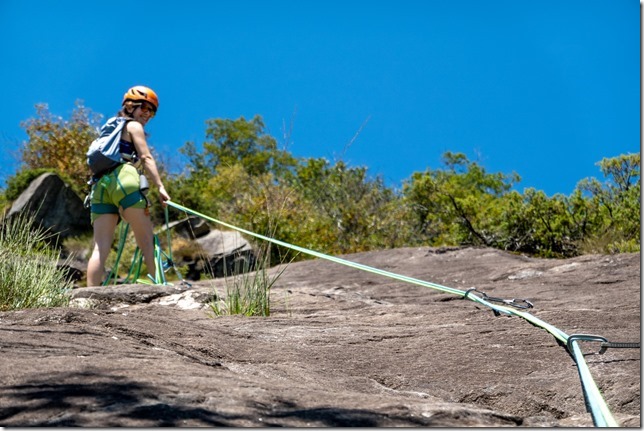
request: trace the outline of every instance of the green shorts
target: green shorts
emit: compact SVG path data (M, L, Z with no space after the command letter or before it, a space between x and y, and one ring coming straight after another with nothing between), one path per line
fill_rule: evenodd
M93 185L91 193L91 222L93 223L97 217L103 214L119 214L119 207L124 209L131 208L147 208L148 204L147 199L140 190L140 177L138 171L133 165L127 163L119 166L112 172L103 176L97 183Z

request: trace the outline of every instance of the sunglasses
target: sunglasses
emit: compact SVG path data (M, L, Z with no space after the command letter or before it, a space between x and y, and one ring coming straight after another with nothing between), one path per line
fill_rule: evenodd
M141 111L145 113L149 113L150 114L150 118L154 117L156 113L156 109L151 105L146 103L142 103L139 107L140 107Z

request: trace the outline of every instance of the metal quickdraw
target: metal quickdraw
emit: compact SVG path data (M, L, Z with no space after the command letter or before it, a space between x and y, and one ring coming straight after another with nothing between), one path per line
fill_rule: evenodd
M608 348L640 348L640 342L610 342L604 337L596 335L584 334L574 334L569 336L567 343L567 348L572 354L572 341L591 341L600 342L600 349L596 354L604 354Z
M462 298L463 300L467 297L469 293L475 291L481 294L483 300L490 302L494 302L513 307L519 309L527 309L535 307L531 302L526 299L520 299L516 298L510 299L506 299L495 297L488 296L486 293L476 289L477 288L471 288L466 291ZM498 316L499 314L497 310L493 310L494 314Z

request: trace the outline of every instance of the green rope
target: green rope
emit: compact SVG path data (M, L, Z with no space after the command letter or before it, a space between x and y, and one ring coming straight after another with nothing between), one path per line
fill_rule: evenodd
M169 215L168 206L164 207L165 222L166 226L167 242L168 254L163 253L169 264L174 270L177 277L180 282L189 286L189 284L184 280L182 275L174 263L172 251L172 241L171 234L169 226Z
M143 257L141 252L139 248L137 247L134 252L132 260L129 271L124 281L124 284L133 283L139 277L142 266L143 261Z
M497 313L519 316L536 326L543 328L566 346L570 337L559 329L526 312L516 310L506 306L493 304L480 297L465 291L394 273L318 252L262 235L247 230L213 218L171 201L166 201L166 204L186 213L194 215L248 235L263 240L316 257L338 263L346 266L410 283L461 296L488 307ZM582 353L573 355L578 368L586 400L594 422L598 426L618 426L594 381L587 367ZM571 343L575 352L579 349L574 339Z
M162 254L158 236L154 234L154 252L155 270L154 279L149 273L148 276L154 284L166 285L165 272L164 274L163 265Z
M578 372L582 383L582 387L588 410L592 413L593 422L596 427L619 427L619 425L612 415L599 389L593 379L582 352L578 345L577 340L572 339L569 344L571 347L572 354L577 364Z
M141 271L143 263L143 256L140 247L136 246L127 276L122 282L123 284L134 283L138 283L160 285L169 285L165 276L165 262L174 269L180 281L184 282L180 273L174 264L172 259L171 240L171 233L169 227L169 221L168 210L166 206L165 211L165 217L168 246L169 252L166 254L161 247L158 235L155 234L153 238L154 250L155 272L154 276L148 273L148 279L140 278ZM119 232L119 239L116 258L112 269L102 285L106 286L112 283L116 283L119 265L129 231L129 223L122 221Z
M102 284L104 286L110 285L111 281L109 281L113 278L115 283L117 277L119 264L129 228L129 223L122 222L120 226L119 233L119 241L117 255L113 266L108 276Z
M172 257L172 248L171 246L172 242L171 233L169 227L169 213L168 208L166 205L164 208L164 212L166 228L167 241L168 253L169 254L165 256L172 262L173 262Z

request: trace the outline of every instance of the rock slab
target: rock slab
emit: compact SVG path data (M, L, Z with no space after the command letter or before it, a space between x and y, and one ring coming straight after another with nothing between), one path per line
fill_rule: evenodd
M589 427L594 425L586 408L577 370L570 354L549 334L518 317L495 316L489 309L451 295L320 260L289 264L271 289L271 317L210 316L208 302L225 294L227 280L199 281L190 287L178 285L155 289L144 285L74 289L75 304L93 308L39 309L0 313L0 426L177 427L249 426L326 427L360 426L365 427ZM406 248L345 256L349 260L463 290L473 287L494 297L527 299L536 306L529 312L569 334L584 333L601 335L612 341L640 341L640 254L584 256L565 260L534 259L489 249L456 249ZM640 427L640 349L610 349L600 356L598 343L582 344L591 373L620 426Z

